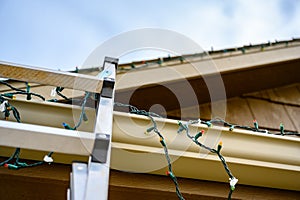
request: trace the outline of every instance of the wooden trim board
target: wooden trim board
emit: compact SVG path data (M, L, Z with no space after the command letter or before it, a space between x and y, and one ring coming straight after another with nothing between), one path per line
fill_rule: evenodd
M103 81L93 76L83 75L81 74L65 72L39 68L10 63L4 62L0 62L0 77L5 78L28 82L32 82L41 84L46 85L57 86L74 89L75 90L89 91L90 92L99 93L102 87Z

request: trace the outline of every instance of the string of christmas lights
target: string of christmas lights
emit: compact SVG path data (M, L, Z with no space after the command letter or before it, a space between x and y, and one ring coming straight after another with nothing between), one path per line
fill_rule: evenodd
M229 177L230 185L230 190L228 195L228 199L231 199L231 196L235 188L235 186L238 181L238 179L234 177L229 168L222 154L221 155L222 142L219 143L217 147L217 149L211 148L205 145L197 140L204 134L204 130L202 130L199 132L194 136L193 136L190 134L189 125L194 124L198 124L202 121L200 120L191 120L185 123L179 121L178 123L179 127L177 133L181 133L181 132L185 131L188 138L189 138L196 144L200 147L205 149L211 152L212 153L217 154L217 155L222 163L225 170Z
M35 93L30 92L30 88L31 88L30 84L26 82L26 90L19 89L4 81L0 81L0 83L5 85L13 90L17 91L16 92L12 92L1 94L0 95L1 98L5 97L7 98L14 99L17 94L27 95L27 100L31 100L31 95L36 96L40 98L44 101L45 101L45 99L42 95ZM80 117L78 123L73 127L72 127L66 123L62 123L63 127L70 130L75 130L81 125L82 121L87 121L88 119L85 112L85 107L87 100L90 95L90 93L86 92L81 107L82 107ZM17 121L20 119L19 114L19 112L12 106L8 107L4 112L5 112L5 117L9 117L9 111L12 110L15 117ZM64 88L62 87L56 87L55 90L56 94L57 94L64 99L68 101L69 101L73 100L60 93L62 92ZM51 99L50 102L55 102L58 100L54 99Z
M238 180L231 172L225 159L221 153L222 146L222 142L218 143L217 149L212 148L205 145L197 140L204 134L204 130L202 130L193 136L190 133L189 125L198 123L199 124L204 124L211 128L214 125L229 127L229 130L232 131L236 128L255 132L272 134L277 135L294 135L299 136L300 134L296 132L285 132L282 122L279 127L280 132L272 132L264 129L260 129L256 120L253 121L254 127L240 125L234 124L229 123L224 120L219 118L216 118L208 121L205 121L200 119L196 120L191 120L185 123L179 121L178 123L179 127L176 133L180 133L185 131L188 138L189 138L197 145L201 148L203 148L217 155L219 158L229 178L229 182L230 188L228 195L228 199L231 199L232 194L235 189L235 185L237 184ZM183 198L179 190L177 179L173 173L170 169L171 163L166 144L161 134L157 128L156 123L153 117L162 117L157 114L152 112L148 112L144 110L140 110L136 107L131 105L115 102L114 106L124 107L128 107L130 113L134 114L147 116L152 122L153 126L147 129L146 133L153 131L161 138L160 142L165 150L165 155L168 163L169 169L167 173L173 181L175 185L178 198L181 199Z
M285 132L283 123L280 123L279 128L280 132L270 131L266 129L260 129L258 124L257 120L253 120L253 127L243 125L233 124L225 121L225 120L219 118L215 118L213 119L208 121L200 120L199 118L200 123L203 124L207 125L209 127L213 126L211 125L216 125L220 126L229 127L229 131L233 131L235 128L240 129L256 132L260 133L264 133L283 136L288 135L300 136L300 134L297 132L290 131L286 131Z
M202 60L205 56L210 56L220 54L224 55L223 54L235 52L242 52L240 53L245 54L248 52L253 50L254 49L260 49L260 51L265 51L267 47L279 45L286 44L283 46L288 47L290 42L299 41L299 38L294 38L291 40L283 41L279 41L275 40L275 42L271 42L269 41L266 43L245 45L240 47L217 50L214 50L211 46L211 50L202 52L200 53L189 54L177 56L172 56L172 58L169 54L168 57L162 57L146 61L145 60L141 61L133 62L125 64L128 66L119 66L118 71L126 71L135 70L143 68L150 66L157 65L161 66L162 64L171 61L173 65L175 61L179 61L178 64L181 63L185 62L185 60L189 60L191 59L195 61L197 58Z
M7 100L0 95L0 112L3 112L4 114L5 120L8 120L11 113L12 112L14 117L16 120L16 121L20 123L21 122L20 118L20 114L16 108L10 104L9 104Z
M291 135L300 136L299 132L291 131L286 131L285 132L283 123L280 124L279 127L280 132L276 132L258 128L258 122L255 120L253 121L254 127L247 126L235 124L232 124L223 120L223 119L217 118L207 121L205 121L201 120L201 123L210 126L213 124L225 126L225 127L229 127L230 132L231 131L235 128L253 131L255 132L272 134L277 135ZM5 85L13 90L17 91L8 93L0 94L0 97L4 97L12 99L15 98L14 95L19 94L27 95L27 100L31 100L31 95L36 96L40 98L45 101L45 99L42 95L35 93L31 93L30 90L30 84L26 82L26 91L15 87L8 83L4 81L0 81L0 83ZM90 94L86 92L82 105L82 110L78 124L77 124L73 127L72 127L65 123L62 124L66 129L75 130L81 125L82 121L86 121L88 120L84 111L85 106L87 99ZM69 98L61 93L62 92L64 88L62 87L56 87L54 92L64 99L70 101L73 99ZM48 100L46 101L57 102L56 98L55 99ZM75 74L76 72L77 74L78 70L76 67ZM269 101L271 100L269 99L265 99ZM156 115L156 117L161 117L157 115ZM151 113L154 114L156 113Z
M21 150L20 148L16 148L15 151L11 157L4 161L0 163L0 166L3 166L9 169L17 169L29 167L33 167L41 165L45 163L47 163L49 164L53 162L52 156L53 152L49 152L44 158L43 161L41 161L29 164L25 162L21 162L19 161L20 157L19 158ZM9 163L14 159L15 159L15 162L13 164Z
M0 81L1 84L5 85L15 91L17 92L12 92L1 94L2 97L6 97L12 99L16 98L15 97L15 95L26 95L26 99L29 100L33 99L32 98L32 96L35 96L43 100L44 102L45 100L45 99L42 95L35 93L30 92L31 85L29 83L25 83L26 85L26 90L23 90L15 87L8 83L4 81Z
M71 99L61 93L64 89L63 87L56 87L55 90L56 94L63 98L64 99L68 101L71 101Z
M52 156L53 152L49 152L46 156L45 154L43 161L41 161L29 164L25 162L20 162L19 159L21 158L19 158L21 150L20 148L16 148L14 153L13 153L11 157L10 157L6 160L0 163L0 166L3 166L9 169L18 169L28 167L32 167L44 164L45 163L49 163L49 164L53 162ZM8 120L10 115L10 112L12 112L14 117L18 123L21 123L21 118L19 112L15 107L10 104L9 104L8 100L0 96L0 111L4 113L5 119L6 120ZM14 158L15 160L14 164L10 163Z
M56 87L54 88L53 88L50 95L53 97L57 96L56 95L56 94L62 98L67 101L67 103L81 101L79 100L70 98L64 95L62 92L65 88L63 87ZM52 102L58 102L59 100L55 98L51 99L47 100L47 101Z
M130 109L130 113L141 115L148 117L151 121L152 122L152 126L145 131L148 132L148 133L152 131L156 133L159 137L160 140L159 140L164 150L164 151L168 166L168 170L166 173L171 179L173 182L175 186L176 192L178 199L183 200L184 200L184 198L181 193L180 191L178 182L176 177L174 173L173 173L171 161L168 151L168 149L167 145L163 136L160 132L157 127L156 120L155 122L154 117L160 117L160 116L154 113L145 111L146 110L140 110L136 107L128 104L119 103L115 102L115 106L123 107L127 107Z
M90 93L88 92L86 92L81 106L81 113L79 119L77 123L74 127L72 127L68 124L64 122L62 124L65 129L72 130L77 130L77 128L81 126L82 121L88 121L88 120L87 116L85 112L85 108L87 101L88 97L89 99Z

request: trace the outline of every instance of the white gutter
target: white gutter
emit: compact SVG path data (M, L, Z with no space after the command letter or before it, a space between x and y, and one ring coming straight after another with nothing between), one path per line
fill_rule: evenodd
M215 148L219 141L223 141L223 147L221 151L234 175L239 179L239 183L251 185L296 190L300 190L300 138L256 133L248 131L236 129L230 132L228 128L218 127L207 128L204 124L190 126L192 134L203 129L207 132L198 140L208 146ZM42 151L53 151L58 153L55 162L67 162L59 155L79 155L87 157L91 151L94 137L90 127L94 122L93 109L87 109L90 125L84 124L81 131L72 131L59 128L61 121L60 114L65 122L73 121L72 106L61 104L26 101L9 101L19 109L24 124L19 124L15 122L0 121L0 146L13 147L19 147L27 149ZM158 137L153 133L146 135L144 131L152 125L147 117L118 112L114 112L113 137L111 168L126 171L165 174L166 161ZM177 134L178 125L176 120L157 118L157 124L166 141L173 164L174 171L177 176L196 179L227 182L228 178L218 158L214 155L209 154L204 150L199 153L200 149L187 138L184 133ZM28 154L24 158L33 159L36 151L32 151L32 155ZM73 106L74 113L79 111L81 107ZM42 123L35 125L27 125L33 121ZM1 156L11 156L3 153L1 149ZM47 117L47 122L41 121Z

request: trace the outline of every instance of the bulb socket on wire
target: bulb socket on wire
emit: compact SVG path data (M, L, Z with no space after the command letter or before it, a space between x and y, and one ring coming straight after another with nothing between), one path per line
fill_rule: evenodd
M222 144L223 145L222 141L220 141L217 147L217 151L219 154L222 148Z
M254 127L257 132L259 129L258 123L256 119L254 120L253 121Z
M4 164L4 168L5 167L9 169L13 169L15 170L19 169L19 166L11 164L6 164L8 163Z
M205 132L206 131L202 130L198 132L194 137L195 140L199 140L197 139L200 138Z
M160 137L160 142L163 147L167 147L166 146L164 139Z
M170 178L175 179L175 176L172 172L168 171L167 170L166 175L172 177Z
M71 127L71 126L66 123L62 123L62 125L65 129L70 130L75 130L75 129Z
M185 126L182 122L178 121L178 125L179 127L177 131L177 133L181 133L183 131L187 129L186 124Z
M280 123L280 134L282 135L286 134L284 132L284 127L283 123Z

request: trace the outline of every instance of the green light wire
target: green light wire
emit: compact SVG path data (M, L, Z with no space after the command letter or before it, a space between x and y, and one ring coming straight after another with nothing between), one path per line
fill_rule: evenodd
M82 123L83 120L86 121L88 120L85 112L85 108L87 101L88 97L89 99L90 93L88 92L86 92L81 106L81 111L78 123L73 127L72 127L66 123L62 123L62 124L65 128L66 129L73 130L77 130L77 128L79 128Z
M148 117L151 121L153 126L148 129L153 131L159 136L160 140L160 142L164 150L166 161L167 159L168 167L168 174L175 186L176 192L178 199L183 200L184 200L184 198L180 191L178 182L176 177L173 172L171 161L168 151L168 148L165 142L165 140L163 136L158 129L156 121L155 122L154 117L160 117L159 115L151 112L148 112L144 110L140 110L134 106L128 104L118 103L113 104L116 106L123 107L127 107L130 109L130 113L134 114L141 115Z
M230 180L234 178L235 179L228 166L225 159L221 153L220 152L220 151L222 147L219 143L218 148L218 149L211 148L205 145L198 141L198 137L190 135L189 125L194 124L201 123L201 120L191 120L184 124L181 122L178 123L179 127L179 132L185 131L188 138L189 138L196 144L200 147L205 149L213 153L217 154L224 168L230 179ZM233 192L233 188L230 187L230 190L228 195L228 199L231 199L231 196Z
M41 165L46 162L44 161L40 161L35 163L29 164L21 162L19 162L20 157L19 159L21 149L19 147L15 149L15 151L11 157L10 157L6 160L0 163L0 166L7 165L11 169L16 169L28 167L32 167L40 165ZM18 111L15 107L11 105L7 102L5 106L6 110L4 111L9 114L10 111L12 111L14 117L18 123L21 123L20 113ZM6 100L4 98L0 96L0 103L2 103ZM13 160L14 158L15 160L14 164L8 164L9 162ZM47 156L52 157L50 156L54 153L53 152L49 152ZM10 108L10 110L7 109Z
M27 82L26 85L26 90L23 90L15 87L8 83L4 81L0 81L1 84L5 85L15 91L17 92L13 92L2 94L0 95L6 97L7 96L11 95L11 96L16 94L27 95L32 96L30 95L35 96L41 98L44 102L45 100L45 99L42 95L35 93L30 92L29 89L30 91L30 87ZM28 100L30 100L29 98Z

